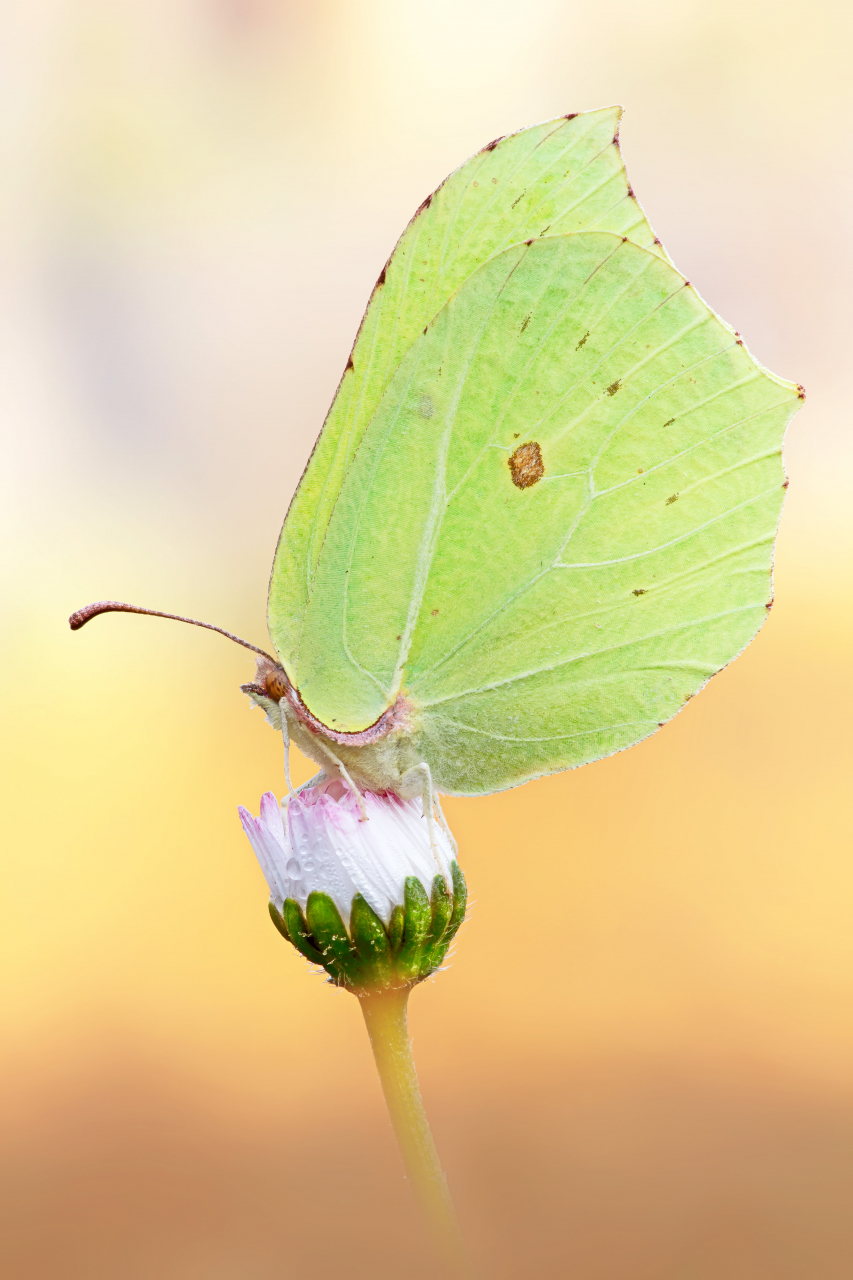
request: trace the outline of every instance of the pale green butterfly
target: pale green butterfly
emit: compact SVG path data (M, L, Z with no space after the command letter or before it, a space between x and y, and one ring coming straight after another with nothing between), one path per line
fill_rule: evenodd
M667 721L755 636L770 606L773 544L786 485L781 456L783 433L803 397L802 388L767 372L673 267L632 194L618 148L619 107L552 120L491 143L448 178L417 210L376 284L335 399L285 519L272 570L267 619L278 661L260 651L257 683L243 687L306 754L362 788L402 794L483 794L595 760L637 743ZM108 601L74 614L72 626L118 606Z

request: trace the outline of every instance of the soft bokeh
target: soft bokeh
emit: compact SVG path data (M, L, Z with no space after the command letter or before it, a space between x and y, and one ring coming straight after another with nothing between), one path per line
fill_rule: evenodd
M675 262L776 373L806 384L810 399L789 433L790 490L778 552L775 610L757 642L657 737L621 756L493 798L447 802L476 902L451 968L413 995L412 1020L421 1079L467 1233L484 1274L497 1280L846 1280L853 1272L853 808L851 801L853 450L847 405L851 346L850 9L838 0L648 0L526 0L7 0L0 10L2 365L3 829L0 1270L8 1280L262 1280L436 1273L391 1140L356 1003L313 977L267 921L265 887L235 813L282 784L281 745L237 689L252 674L249 656L213 635L149 619L109 617L72 636L65 618L89 600L114 597L215 621L263 645L266 580L280 521L332 396L372 283L409 215L446 173L495 135L568 111L624 103L623 146L634 187Z

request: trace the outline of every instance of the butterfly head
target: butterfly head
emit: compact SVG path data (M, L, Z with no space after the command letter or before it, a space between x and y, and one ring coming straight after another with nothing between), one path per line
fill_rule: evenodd
M284 698L290 688L290 684L282 667L276 664L268 667L263 676L263 687L268 697L277 702Z

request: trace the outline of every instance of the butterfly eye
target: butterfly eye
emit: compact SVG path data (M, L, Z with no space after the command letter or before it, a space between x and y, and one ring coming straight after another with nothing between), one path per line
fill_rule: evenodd
M289 686L284 670L280 667L275 667L267 673L264 683L266 690L270 697L277 701L285 696Z

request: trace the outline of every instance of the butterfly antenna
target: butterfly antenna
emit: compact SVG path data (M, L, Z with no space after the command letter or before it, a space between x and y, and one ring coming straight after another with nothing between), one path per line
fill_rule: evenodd
M268 659L274 665L278 665L275 659L265 651L218 626L182 616L140 607L117 601L103 601L93 603L73 613L68 620L72 631L78 630L93 618L101 614L113 612L121 612L159 617L178 621L211 630L223 635L230 640Z

